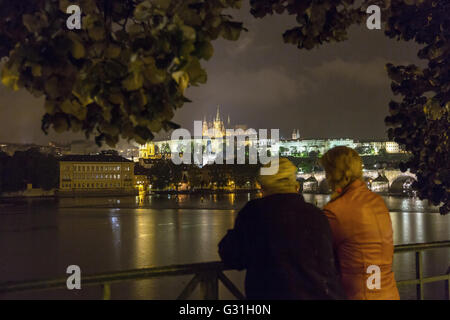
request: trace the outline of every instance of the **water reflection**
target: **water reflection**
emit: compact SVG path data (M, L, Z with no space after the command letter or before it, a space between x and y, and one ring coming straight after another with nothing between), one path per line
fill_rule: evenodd
M410 243L410 231L411 227L410 218L410 214L407 212L401 212L401 217L402 233L402 237L400 243Z
M136 198L136 202L139 206L143 206L145 202L147 196L145 191L139 191L138 197L137 195Z
M230 200L229 200L231 205L234 205L234 201L236 200L236 194L232 193L230 193L229 196Z
M79 264L86 273L112 271L150 266L158 266L218 260L217 244L226 232L233 227L236 214L249 199L258 198L258 194L244 193L231 194L200 195L150 195L140 194L136 197L109 198L61 199L50 206L35 200L32 205L12 206L0 215L0 226L5 226L0 231L0 249L1 261L8 261L1 264L0 281L23 280L32 275L36 278L64 275L66 265ZM384 197L390 211L394 234L394 244L448 240L450 232L450 216L441 216L434 207L423 201L391 197ZM130 284L129 296L155 298L171 295L165 281L160 284ZM426 255L425 270L428 275L444 273L450 261L450 250L440 250ZM395 255L394 268L397 279L413 278L415 274L413 254ZM305 200L323 207L329 200L329 195L305 195ZM24 255L24 250L14 250L2 244L18 243L34 254ZM42 228L44 217L54 225L56 232ZM11 227L22 225L25 220L27 224L27 229ZM23 266L38 266L30 272ZM37 263L39 256L44 258L47 263ZM58 250L53 250L57 243Z

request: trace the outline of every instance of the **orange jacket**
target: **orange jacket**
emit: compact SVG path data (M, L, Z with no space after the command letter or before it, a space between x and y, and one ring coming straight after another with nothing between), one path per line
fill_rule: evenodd
M340 268L341 279L344 290L348 299L367 300L396 300L400 298L392 269L393 253L393 231L389 212L382 198L368 189L363 181L357 180L344 189L341 195L327 204L324 208L324 212L328 218L333 234L334 247ZM368 267L374 264L380 268L380 289L369 288L367 281L371 275L369 285L374 283L372 273Z

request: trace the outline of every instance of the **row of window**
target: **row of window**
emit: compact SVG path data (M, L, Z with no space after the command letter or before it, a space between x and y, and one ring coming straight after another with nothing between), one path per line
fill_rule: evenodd
M73 174L73 178L74 180L97 179L121 179L121 175L119 174L80 174L75 173ZM71 176L68 174L63 174L61 179L71 179ZM132 176L128 174L124 174L122 177L125 179L130 178Z
M121 183L73 183L75 184L67 183L63 183L61 188L75 188L73 189L80 188L114 188L121 187ZM123 187L130 187L133 185L130 183L123 183Z
M104 166L84 165L74 165L73 167L73 171L80 172L88 172L115 171L119 171L121 170L121 166ZM72 166L65 166L62 171L70 171L71 167ZM125 171L130 171L132 167L128 166L124 166L123 169Z

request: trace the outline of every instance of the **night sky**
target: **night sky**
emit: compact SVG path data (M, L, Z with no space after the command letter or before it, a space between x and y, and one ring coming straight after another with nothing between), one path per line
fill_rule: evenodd
M211 60L203 63L208 73L208 84L188 89L185 94L192 101L177 112L174 121L193 131L193 120L202 120L204 115L212 118L218 104L225 119L229 113L232 124L244 124L252 128L280 128L282 137L290 137L293 128L298 129L304 138L333 138L344 137L366 139L386 138L384 120L388 110L388 103L393 97L390 88L390 82L383 66L388 62L399 64L419 63L416 54L418 47L415 43L398 42L385 37L382 30L368 30L364 25L351 29L348 42L327 44L311 51L299 50L295 46L283 43L282 32L295 25L295 18L285 15L256 19L251 17L247 3L240 12L231 11L238 21L243 21L249 32L243 34L238 42L219 40L214 42L215 54ZM0 84L0 142L31 142L44 144L51 140L67 143L73 139L84 139L83 135L51 133L48 137L40 131L40 121L44 112L43 99L36 99L24 90L14 92Z

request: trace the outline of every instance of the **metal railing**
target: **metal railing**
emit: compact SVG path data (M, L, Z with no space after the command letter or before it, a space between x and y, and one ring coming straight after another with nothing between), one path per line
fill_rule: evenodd
M449 265L446 274L437 276L424 277L423 272L423 254L425 250L441 248L450 248L450 241L440 241L438 242L434 242L418 244L413 244L399 245L395 246L394 252L397 253L411 252L415 252L415 260L416 278L414 279L405 280L397 281L397 286L412 285L416 284L416 297L419 301L424 299L424 284L429 283L441 281L445 281L445 290L444 295L447 300L450 300L450 267Z
M232 293L234 297L241 300L245 298L241 292L223 272L231 269L225 268L221 262L207 262L202 263L145 268L83 276L82 281L82 286L102 286L103 299L108 300L111 298L111 284L129 281L133 281L170 276L194 275L177 298L183 300L189 298L199 284L202 298L206 300L217 300L219 297L219 280ZM444 295L446 299L450 299L450 266L445 275L426 277L423 276L423 253L425 250L441 248L450 248L450 241L435 242L418 244L396 245L394 251L396 253L415 252L416 266L416 279L396 281L398 286L411 285L416 285L416 289L417 299L424 300L424 284L434 282L445 281L445 291ZM36 290L63 289L67 288L67 277L61 278L31 281L0 283L0 294Z

